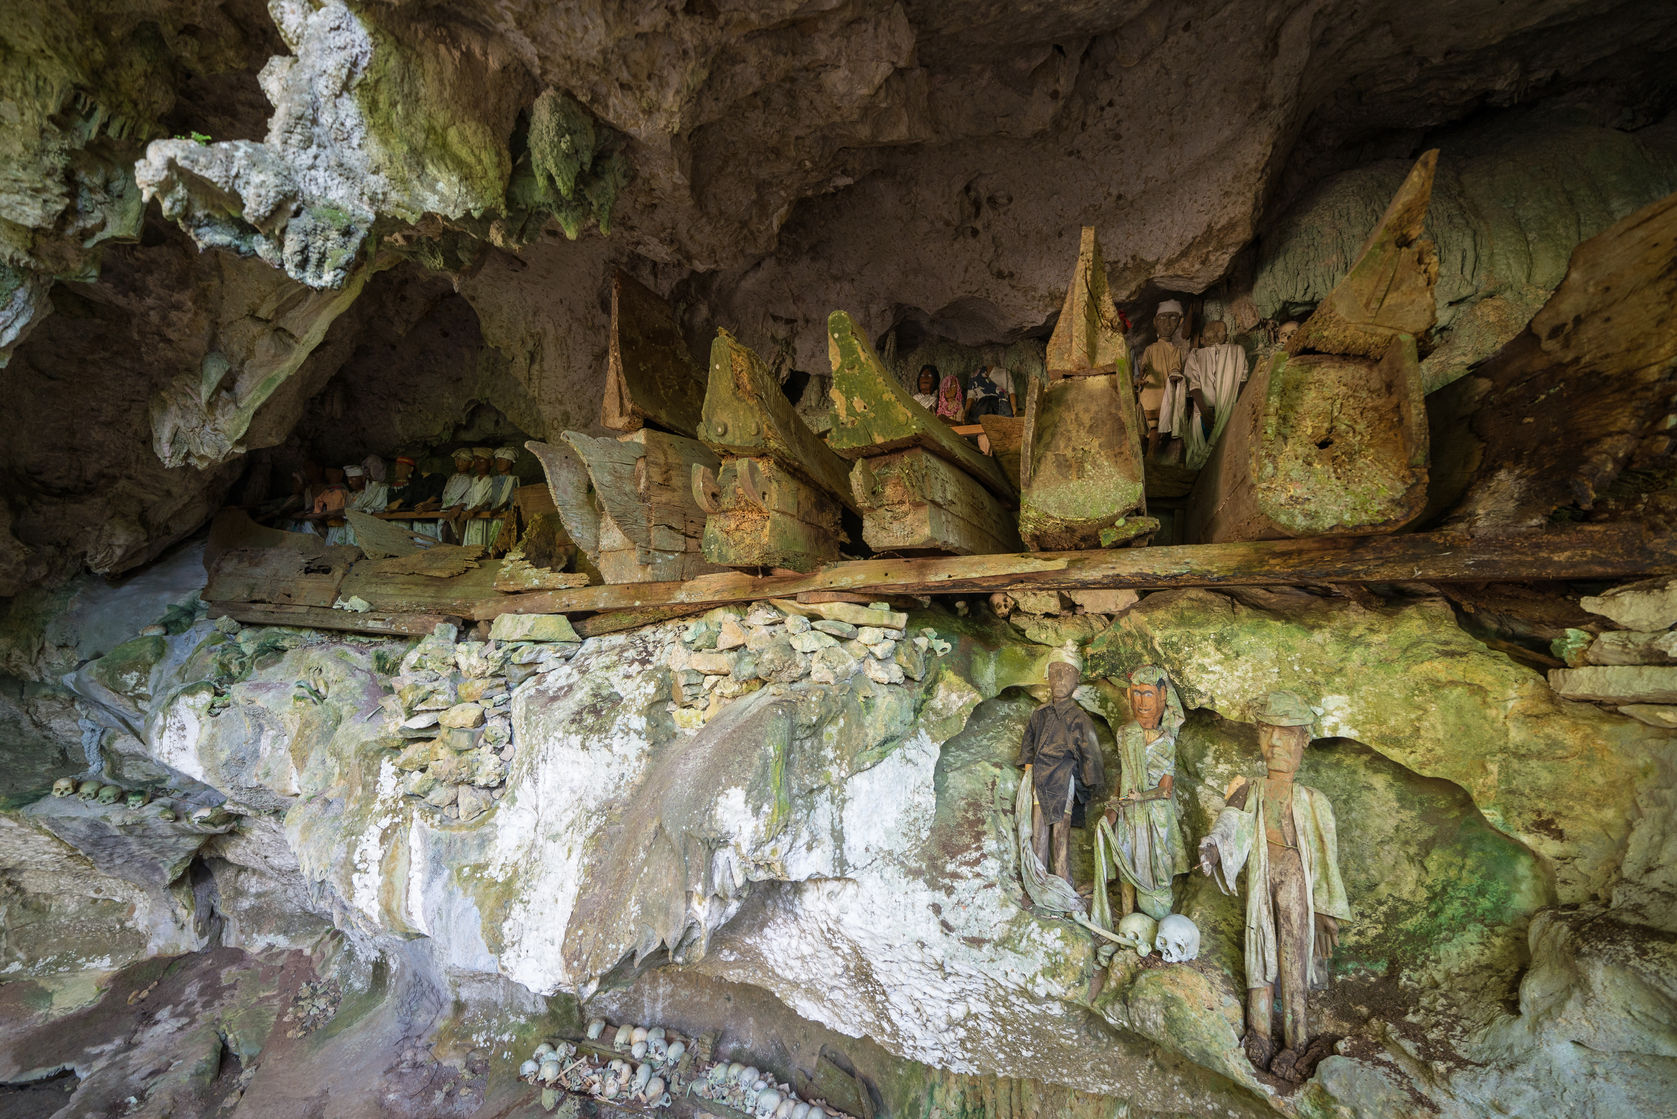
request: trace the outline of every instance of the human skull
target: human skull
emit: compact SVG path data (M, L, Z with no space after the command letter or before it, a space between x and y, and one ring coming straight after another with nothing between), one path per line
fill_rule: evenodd
M1180 913L1167 915L1157 926L1156 942L1163 959L1168 962L1175 963L1191 961L1198 956L1200 944L1200 933L1193 921Z
M174 822L178 820L178 814L171 805L165 802L161 806L157 814L158 821L166 822Z
M709 1069L706 1075L706 1080L713 1084L720 1084L730 1079L729 1066L724 1064L716 1064Z
M1285 348L1293 334L1299 329L1300 323L1293 321L1281 323L1277 332L1277 342L1279 346Z
M648 1085L652 1075L651 1064L643 1063L636 1068L632 1081L633 1090L638 1094Z
M1005 620L1015 611L1016 603L1012 596L1002 592L996 592L991 595L989 601L992 609L997 616Z
M646 1085L643 1094L645 1100L653 1107L667 1107L671 1103L665 1080L661 1077L653 1076Z
M751 1066L744 1066L736 1075L735 1080L743 1087L749 1087L755 1083L760 1075L757 1069Z
M534 1059L529 1059L522 1063L519 1068L519 1078L526 1081L531 1081L537 1076L540 1070L540 1064Z
M791 1119L809 1119L813 1112L812 1106L806 1102L799 1102L795 1105L791 1115Z
M542 1042L536 1046L532 1054L533 1058L539 1061L555 1051L553 1044L546 1042Z
M56 780L52 786L51 795L56 798L64 798L72 796L76 790L76 783L73 778L63 777Z
M1150 954L1153 949L1158 925L1154 919L1142 912L1132 912L1120 921L1117 931L1119 943L1134 948L1139 956L1144 957Z
M135 789L128 792L125 801L126 807L130 809L138 809L144 807L149 801L149 793L143 789Z
M648 1036L648 1032L645 1027L637 1026L632 1030L630 1038L631 1044L640 1042L646 1040Z
M587 1039L591 1041L598 1040L601 1036L604 1030L606 1024L603 1018L595 1018L590 1020L587 1027L586 1034Z
M648 1049L648 1044L644 1038L634 1042L631 1047L630 1052L632 1057L638 1061L646 1056Z
M97 794L97 803L104 805L114 805L123 794L124 790L118 786L109 784L102 787Z
M560 1061L550 1053L541 1060L538 1070L538 1077L544 1085L551 1086L559 1079L562 1069Z
M686 1047L683 1041L677 1040L669 1045L665 1059L670 1063L676 1063L681 1060L686 1051Z
M785 1098L780 1101L775 1110L774 1115L774 1119L790 1119L790 1116L795 1107L795 1101L789 1098Z
M764 1088L757 1096L755 1107L755 1114L761 1119L770 1119L782 1100L781 1094L775 1088Z
M89 779L79 783L77 795L80 800L91 802L95 800L103 786L100 781Z
M627 1048L631 1043L631 1038L634 1027L630 1024L623 1024L617 1029L612 1047L621 1050Z
M649 1038L647 1042L648 1055L655 1061L662 1062L667 1058L668 1046L662 1037Z

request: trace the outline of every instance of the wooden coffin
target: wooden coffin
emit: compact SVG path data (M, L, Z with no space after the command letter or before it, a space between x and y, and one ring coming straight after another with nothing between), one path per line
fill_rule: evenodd
M1413 521L1425 508L1430 444L1416 341L1433 327L1437 255L1422 229L1436 164L1436 152L1428 152L1414 166L1349 272L1266 368L1256 369L1190 496L1185 539L1202 543L1396 531Z
M1029 387L1020 451L1020 536L1033 550L1067 550L1108 547L1144 540L1157 525L1146 517L1140 413L1135 399L1128 348L1107 284L1104 265L1093 227L1083 228L1078 261L1047 351L1048 384Z
M804 571L838 556L841 506L856 507L849 483L849 465L802 421L761 358L726 332L720 330L711 350L710 371L699 434L704 444L722 458L719 471L696 463L691 473L692 492L708 516L703 535L703 553L714 563L735 567L779 566Z
M912 447L889 454L860 458L852 468L851 483L863 512L863 539L876 552L940 553L966 555L1020 551L1013 511L963 471L924 448Z
M620 270L613 277L607 380L601 411L601 426L627 434L649 425L690 437L697 435L705 389L705 369L693 358L671 310L661 297Z
M600 512L592 560L604 582L623 583L680 580L720 570L704 558L702 548L705 514L694 501L690 478L695 465L715 470L718 458L697 440L644 428L617 438L595 438L579 432L565 432L563 439L576 453L587 472Z

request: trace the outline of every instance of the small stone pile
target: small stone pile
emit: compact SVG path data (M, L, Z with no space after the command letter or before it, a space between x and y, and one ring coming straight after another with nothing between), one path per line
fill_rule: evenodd
M860 672L881 685L924 679L930 659L947 653L951 647L928 626L912 637L906 635L907 615L879 602L865 606L848 602L809 604L778 601L752 604L749 608L720 607L688 625L668 664L673 674L672 697L677 725L697 730L728 702L770 683L791 683L805 679L818 684L837 684Z
M395 742L402 791L447 819L468 822L481 816L504 795L509 766L515 754L510 707L511 691L531 677L556 668L575 653L581 641L562 616L507 616L497 620L488 642L458 642L456 627L443 623L406 653L392 682L394 696L387 703L397 724Z
M625 1024L617 1027L607 1044L605 1020L595 1018L588 1025L586 1042L579 1045L563 1041L541 1043L520 1067L519 1077L529 1083L543 1085L542 1107L552 1112L559 1104L561 1092L587 1096L619 1106L638 1104L651 1109L669 1108L675 1096L680 1095L691 1077L695 1059L691 1042L662 1028ZM623 1056L608 1056L612 1051Z
M1549 683L1557 693L1569 699L1591 701L1608 706L1649 725L1664 729L1677 729L1677 576L1632 584L1580 600L1584 609L1606 618L1619 627L1594 635L1574 628L1553 643L1554 652L1571 667L1549 671Z

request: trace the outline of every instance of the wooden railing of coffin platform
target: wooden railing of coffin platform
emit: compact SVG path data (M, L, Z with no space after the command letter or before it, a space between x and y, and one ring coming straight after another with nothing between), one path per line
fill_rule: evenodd
M214 611L249 623L292 625L377 634L423 634L440 621L487 621L505 613L556 613L580 617L579 633L602 632L723 605L775 598L832 596L975 595L1001 591L1400 583L1529 582L1624 578L1677 573L1677 532L1635 524L1572 524L1490 536L1440 532L1356 537L1330 537L1091 551L840 561L808 573L757 576L730 571L677 582L594 585L562 590L510 593L495 590L496 560L452 578L380 574L354 549L329 546L318 539L258 527L236 512L219 517L205 558L210 577L203 596ZM362 613L332 608L333 601L358 596L370 608Z

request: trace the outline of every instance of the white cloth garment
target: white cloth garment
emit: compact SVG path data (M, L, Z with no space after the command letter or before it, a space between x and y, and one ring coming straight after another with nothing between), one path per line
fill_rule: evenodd
M1209 437L1204 434L1200 406L1186 391L1184 395L1191 405L1191 414L1179 434L1185 439L1187 466L1197 468L1203 465L1224 429L1239 395L1240 387L1248 379L1249 371L1245 350L1233 342L1198 348L1189 355L1184 370L1186 390L1198 390L1204 394L1213 409L1213 425Z

